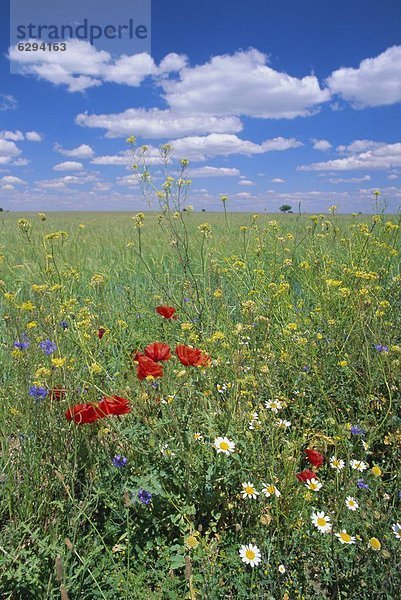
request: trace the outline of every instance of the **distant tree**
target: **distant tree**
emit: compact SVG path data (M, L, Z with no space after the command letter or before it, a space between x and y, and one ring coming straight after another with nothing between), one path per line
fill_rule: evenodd
M279 210L284 213L287 213L292 210L292 208L291 206L287 204L283 204L280 208L279 206Z
M1 207L0 208L0 212L3 212L4 209Z
M206 212L206 209L202 208L202 212Z

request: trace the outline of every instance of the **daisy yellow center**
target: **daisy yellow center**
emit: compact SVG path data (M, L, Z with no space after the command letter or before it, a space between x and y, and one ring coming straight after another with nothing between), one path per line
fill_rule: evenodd
M333 461L333 466L338 467L340 463L339 464L339 459L338 461L337 459Z
M270 485L268 486L267 487L267 492L271 494L275 493L274 492L274 486Z
M371 538L369 541L370 546L375 550L380 550L381 546L381 545L380 541L376 538Z
M245 492L248 494L252 494L254 493L254 489L253 486L246 486L245 488Z
M321 517L317 519L317 524L322 527L326 525L326 519Z
M353 500L349 500L349 504L352 508L353 507L355 506L355 502Z
M226 441L222 441L221 443L220 441L220 448L225 451L227 451L229 449L229 445Z
M346 543L349 543L351 540L351 536L345 532L341 532L340 535L341 539Z
M248 560L254 560L256 556L255 552L253 550L249 549L247 549L245 555Z
M310 487L312 490L316 490L318 488L318 484L312 482L310 483Z

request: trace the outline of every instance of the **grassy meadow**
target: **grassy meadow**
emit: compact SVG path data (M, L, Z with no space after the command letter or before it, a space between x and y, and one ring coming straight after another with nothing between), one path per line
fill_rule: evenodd
M401 589L401 310L400 221L396 215L341 216L333 209L322 215L260 215L229 213L229 200L223 213L199 213L169 209L156 213L96 213L0 214L0 508L0 597L5 600L152 599L394 599ZM163 343L163 357L152 343Z

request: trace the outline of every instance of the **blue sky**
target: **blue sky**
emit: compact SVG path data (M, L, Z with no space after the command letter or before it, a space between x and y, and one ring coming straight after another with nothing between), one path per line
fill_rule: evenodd
M151 55L134 52L129 44L115 51L94 46L85 41L69 40L66 54L32 53L11 53L23 74L10 74L9 53L9 15L6 3L0 9L0 207L13 210L142 210L144 206L139 188L131 174L132 159L124 139L136 134L139 144L149 144L149 157L156 160L158 145L171 142L177 156L191 159L192 194L188 202L198 209L215 210L221 208L220 194L229 194L231 209L273 212L284 202L308 212L321 212L336 203L340 212L371 211L372 190L380 188L390 210L396 211L401 204L401 5L399 0L338 0L281 0L237 2L219 1L152 0Z

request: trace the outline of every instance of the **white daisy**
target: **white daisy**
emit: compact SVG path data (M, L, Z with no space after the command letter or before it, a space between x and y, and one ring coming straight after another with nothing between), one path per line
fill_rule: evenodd
M330 517L326 515L322 510L321 512L313 513L311 517L313 525L322 533L328 533L332 530L332 525L330 521Z
M195 441L201 441L203 439L203 435L199 432L195 432L193 435L194 442Z
M277 489L277 487L272 484L262 484L263 488L262 489L262 493L267 497L269 497L273 495L277 497L277 498L281 496L281 492Z
M252 568L258 565L261 561L261 553L258 547L252 544L242 545L239 551L240 556L243 562L251 566Z
M269 408L273 413L277 413L278 411L282 409L282 404L279 400L275 399L276 400L269 400L265 402L265 406L268 410Z
M345 529L338 533L334 533L339 540L341 544L355 544L356 537L355 539L355 537L348 534Z
M396 523L392 525L392 530L394 534L397 539L401 539L401 523L397 523L399 522Z
M316 492L320 490L322 487L322 483L317 480L318 479L313 478L308 480L305 483L306 487L311 490Z
M249 423L249 429L251 430L260 429L261 425L261 421L260 423L258 412L254 412L251 416L251 420Z
M285 429L291 426L291 422L287 420L283 419L278 419L280 420L276 421L276 425L277 427Z
M217 437L214 441L214 447L217 451L217 453L222 453L226 455L228 455L233 452L234 452L235 448L235 443L227 438L228 437Z
M282 574L284 574L286 571L286 569L284 565L282 564L280 564L278 568L278 571Z
M340 471L341 470L345 467L345 463L344 460L340 459L339 460L336 456L332 456L330 459L330 465L332 468Z
M350 461L350 465L352 469L362 472L368 468L368 464L366 462L353 459L353 460Z
M174 457L175 455L175 453L169 448L167 443L166 443L162 445L161 450L162 455L166 457Z
M242 483L242 487L243 489L241 493L243 498L251 498L256 499L257 495L259 495L259 493L255 488L252 483L248 482L244 483Z
M352 511L356 511L359 507L359 505L357 501L352 497L351 496L347 496L345 503L348 509Z

